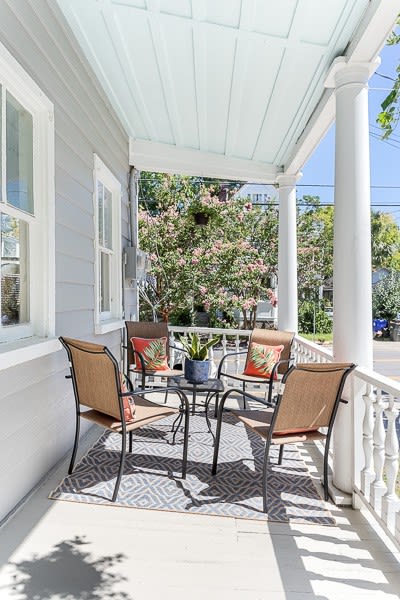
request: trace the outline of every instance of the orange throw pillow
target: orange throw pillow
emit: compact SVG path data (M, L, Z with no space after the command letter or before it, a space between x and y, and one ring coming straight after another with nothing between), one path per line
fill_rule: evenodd
M274 346L259 344L251 341L248 353L245 368L243 373L246 375L268 379L270 378L274 365L279 361L284 345ZM274 379L277 379L277 375L275 372Z
M131 423L134 421L136 408L133 396L127 396L122 398L123 402L123 407L125 419L126 423ZM120 378L121 392L127 392L129 391L128 387L126 383L126 378L124 374L120 372Z
M305 433L309 433L318 431L318 429L314 428L309 428L303 427L305 428L297 428L284 430L276 431L273 432L273 435L280 436L300 434Z
M140 353L144 360L146 371L158 371L169 370L167 354L167 338L165 337L151 339L132 337L130 340L135 351ZM140 359L136 353L135 355L135 368L141 371L142 367Z

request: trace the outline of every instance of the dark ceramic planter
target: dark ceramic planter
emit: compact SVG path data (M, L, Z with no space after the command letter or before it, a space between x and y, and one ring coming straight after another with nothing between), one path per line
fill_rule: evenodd
M195 383L199 384L203 383L207 381L209 376L209 360L202 361L198 360L185 359L184 368L184 375L185 379L191 383Z
M208 224L209 219L209 215L199 212L194 214L194 218L197 225L202 226L204 226Z

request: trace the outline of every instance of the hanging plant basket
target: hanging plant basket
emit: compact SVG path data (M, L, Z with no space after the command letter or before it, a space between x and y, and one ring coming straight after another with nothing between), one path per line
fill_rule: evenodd
M202 226L204 226L208 224L209 219L209 215L205 213L201 212L197 212L193 215L197 225Z

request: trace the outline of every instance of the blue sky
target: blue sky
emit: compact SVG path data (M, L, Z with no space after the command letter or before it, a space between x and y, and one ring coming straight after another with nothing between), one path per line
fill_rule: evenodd
M400 62L400 44L392 46L385 46L380 53L381 64L369 82L369 113L370 135L371 179L371 204L373 209L391 213L400 225L400 125L390 139L386 141L379 139L380 131L375 119L380 110L380 104L387 94L391 84L391 81L380 76L395 77L397 67ZM318 186L332 186L334 181L334 125L329 131L321 143L302 170L303 176L298 183L298 197L309 194L319 196L322 203L333 202L333 187L316 187ZM389 189L381 186L392 186L396 189Z

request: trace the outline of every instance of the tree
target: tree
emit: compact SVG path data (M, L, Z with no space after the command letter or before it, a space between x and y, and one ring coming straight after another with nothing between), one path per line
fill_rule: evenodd
M325 280L331 277L333 273L333 216L334 210L333 206L321 207L319 196L304 196L301 200L301 204L306 206L300 207L298 211L297 227L298 233L298 284L300 296L314 300L319 288Z
M396 69L396 76L393 80L392 89L381 104L382 111L378 115L376 120L383 132L382 137L384 139L388 138L392 134L398 123L400 115L399 103L400 97L400 64ZM393 30L386 43L388 45L394 45L400 43L400 36ZM400 18L396 21L396 25L400 25Z
M193 316L196 309L203 307L211 313L216 322L232 324L234 310L242 311L246 327L249 312L254 321L257 303L260 298L270 297L272 301L276 301L269 286L269 278L276 272L277 256L277 210L272 205L264 211L255 208L246 200L231 197L237 185L219 187L215 184L203 187L196 194L191 187L187 188L178 184L177 176L159 175L155 178L149 177L149 189L153 197L146 200L147 207L151 199L152 210L139 212L139 235L141 248L151 255L151 273L141 290L142 298L167 321L173 313L187 311ZM193 214L200 209L207 212L210 218L206 227L197 227Z
M383 268L389 268L400 272L400 231L392 215L376 211L372 211L371 216L371 237L372 265L374 269Z

